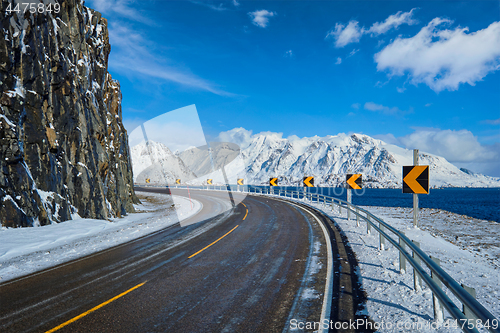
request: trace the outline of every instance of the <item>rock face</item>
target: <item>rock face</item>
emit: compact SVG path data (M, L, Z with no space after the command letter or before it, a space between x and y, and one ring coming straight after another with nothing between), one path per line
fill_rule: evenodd
M81 0L60 0L60 12L28 13L5 12L10 3L13 9L17 2L13 0L1 2L1 21L3 38L0 38L0 221L2 225L10 227L43 225L68 220L76 213L82 217L104 219L115 216L119 217L134 210L132 204L138 201L134 193L131 163L129 154L127 134L121 120L121 95L119 83L106 71L110 47L106 20L97 12L84 6Z

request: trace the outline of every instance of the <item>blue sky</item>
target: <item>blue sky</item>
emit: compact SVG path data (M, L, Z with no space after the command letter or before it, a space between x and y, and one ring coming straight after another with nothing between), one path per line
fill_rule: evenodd
M241 127L253 133L265 131L280 132L284 136L322 136L340 133L363 133L408 148L417 148L446 157L452 163L494 176L500 175L500 1L208 1L86 0L87 6L99 10L108 21L112 49L109 60L109 72L120 82L123 95L123 120L129 132L141 123L168 111L195 103L206 136L211 140L221 132Z

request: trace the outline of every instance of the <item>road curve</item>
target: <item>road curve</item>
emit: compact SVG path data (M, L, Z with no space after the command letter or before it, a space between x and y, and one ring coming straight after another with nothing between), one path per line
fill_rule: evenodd
M312 215L297 207L272 198L248 196L233 209L227 210L227 193L207 191L191 191L190 196L203 204L203 210L191 219L135 241L29 276L0 284L0 331L5 332L182 332L280 332L288 330L291 319L302 321L320 321L327 270L327 254L323 232ZM186 191L180 190L173 194L186 195Z

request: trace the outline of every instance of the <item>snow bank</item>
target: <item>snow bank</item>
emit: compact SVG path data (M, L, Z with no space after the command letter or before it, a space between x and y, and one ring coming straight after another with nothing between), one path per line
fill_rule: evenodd
M498 319L500 316L500 253L500 223L486 221L435 209L423 209L420 213L420 228L412 228L412 212L410 208L378 207L363 207L403 233L412 240L419 242L422 250L429 255L441 260L441 267L459 283L475 288L477 295L476 299ZM332 211L330 207L325 207L321 203L311 205L321 210L331 217L340 227L349 240L349 244L354 251L359 263L358 275L368 298L364 312L381 326L376 332L462 332L461 329L439 325L433 320L432 291L423 284L423 291L416 293L413 289L413 272L411 265L407 262L407 272L402 275L399 271L399 252L389 242L385 242L386 250L378 251L379 235L374 229L370 235L366 234L366 223L361 221L358 228L354 216L348 222L345 208L340 215L337 208ZM447 290L448 295L460 308L460 302ZM445 311L445 322L451 323L452 317Z
M132 240L161 229L195 215L202 207L200 202L177 196L172 196L173 204L167 195L136 192L143 202L143 205L134 205L138 213L129 215L123 218L118 218L110 220L78 219L36 228L0 228L0 282L28 274L94 253Z

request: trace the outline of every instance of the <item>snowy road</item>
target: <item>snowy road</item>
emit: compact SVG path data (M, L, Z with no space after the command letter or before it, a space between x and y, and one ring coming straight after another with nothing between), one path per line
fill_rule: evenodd
M56 331L77 332L101 332L106 331L127 332L150 331L165 332L170 331L199 332L244 331L262 332L283 331L290 319L320 321L327 270L325 238L313 216L286 203L266 198L247 197L233 209L227 210L229 202L226 194L207 191L191 191L191 197L202 204L202 210L194 216L147 236L22 279L8 281L0 285L0 331L5 332Z

